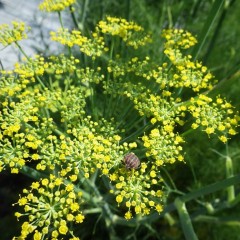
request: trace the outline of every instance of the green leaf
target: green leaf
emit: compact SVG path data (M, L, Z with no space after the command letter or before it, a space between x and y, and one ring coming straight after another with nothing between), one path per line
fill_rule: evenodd
M191 55L192 55L194 61L196 60L202 48L206 41L208 35L215 21L217 16L218 16L225 1L226 0L216 0L213 5L208 18L204 25L201 33L199 37L198 35L198 43L194 48Z

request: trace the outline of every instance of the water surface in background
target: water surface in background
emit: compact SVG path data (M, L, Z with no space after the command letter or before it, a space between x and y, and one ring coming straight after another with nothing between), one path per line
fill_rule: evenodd
M52 52L57 53L59 50L59 44L49 41L49 31L57 30L60 26L57 13L46 13L38 11L38 6L43 0L33 0L29 1L23 0L0 0L0 24L6 23L7 24L11 24L12 21L22 21L26 23L26 25L31 27L31 30L28 34L28 39L23 40L19 42L21 46L27 54L28 56L32 56L37 53L46 52L50 53ZM15 62L19 61L23 56L19 52L17 48L13 46L9 46L5 48L0 44L0 59L4 69L12 69ZM62 13L63 21L65 27L70 27L69 15L65 12Z

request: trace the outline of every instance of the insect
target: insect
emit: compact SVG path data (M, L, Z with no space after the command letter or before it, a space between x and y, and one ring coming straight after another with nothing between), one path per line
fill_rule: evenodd
M129 153L128 154L124 156L123 162L125 165L125 166L128 170L132 169L136 169L139 168L140 164L140 160L139 159L134 153L131 152Z

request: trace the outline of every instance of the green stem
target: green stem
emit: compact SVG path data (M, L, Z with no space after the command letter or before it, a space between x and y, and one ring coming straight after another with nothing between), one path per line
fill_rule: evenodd
M195 221L204 222L210 223L215 225L216 227L216 224L224 224L226 227L226 225L234 227L233 226L239 227L239 219L240 221L239 217L219 217L211 216L199 215L198 217L194 219Z
M95 99L96 95L95 90L93 84L91 84L90 89L90 94L91 92L90 99L91 105L91 109L93 116L96 121L98 120L98 114L96 110L96 103Z
M168 22L169 20L168 27L168 28L172 28L173 26L173 22L172 18L171 7L168 6L167 8Z
M18 42L15 42L16 45L20 51L26 58L28 60L30 60L29 57L22 48L19 44Z
M178 212L180 219L181 224L186 240L197 240L198 238L194 231L191 220L184 202L179 198L175 198L177 199L174 202L174 204Z
M27 166L24 166L20 169L19 170L20 172L26 176L27 176L35 180L41 180L39 179L44 178L48 177L48 175L40 172L34 169Z
M67 135L58 129L54 129L54 131L58 136L65 135Z
M1 70L4 70L4 68L1 60L0 59L0 64Z
M172 189L176 190L177 190L177 188L173 180L167 170L163 167L161 167L161 169L165 174L168 179L169 179L170 183L172 186L172 188L166 183L166 180L164 180L165 185L166 184L170 191L172 191Z
M145 131L147 130L147 128L151 126L150 124L146 124L146 125L141 126L143 127L138 128L138 130L133 133L125 138L126 139L121 140L120 143L121 144L127 141L130 141L131 138L136 139L136 137L137 137Z
M61 12L60 11L56 12L58 13L58 16L61 27L64 28L63 22L62 21Z
M105 101L104 104L106 107L106 111L104 107L104 110L105 111L104 114L105 116L105 113L108 118L112 112L111 105L112 107L112 102L113 96L111 93L110 98L110 99L105 98L104 101ZM114 39L112 39L110 49L109 55L109 59L112 60L113 56L113 52L115 43L114 44ZM108 87L110 80L110 74L108 71L106 79L107 84L107 88Z
M130 119L126 125L126 123L125 121L124 128L126 132L131 132L133 128L134 129L139 129L139 125L142 126L146 126L148 124L149 126L149 121L147 124L146 119L146 117L144 116L134 115L133 113L132 117L133 116L131 120ZM135 111L132 109L130 109L134 111L129 112L129 116L131 116L131 112Z
M84 0L83 6L82 9L82 14L80 22L81 26L80 24L80 29L84 32L85 21L87 12L87 9L89 4L89 0Z
M99 201L99 199L95 197L92 197L89 193L85 191L81 188L80 188L76 185L74 185L74 188L76 192L81 192L82 194L82 198L87 202L91 202L95 204ZM67 184L72 183L72 182L68 180L64 180L64 183Z
M68 47L68 50L69 56L73 56L71 47Z
M170 226L172 226L176 224L176 222L172 216L168 213L166 213L164 217L168 222Z
M70 13L75 27L78 29L80 29L78 25L78 23L75 15L74 12L73 6L71 6L73 5L69 6Z
M228 155L226 158L226 178L230 178L234 176L233 171L233 167L232 160ZM235 189L233 184L231 187L230 185L227 189L228 201L229 203L233 201L235 198Z
M215 211L215 210L212 204L208 202L203 205L206 207L207 211L209 214L213 214Z
M96 208L94 208L83 210L83 212L85 215L88 214L92 214L101 213L102 212L102 208L98 207Z
M40 84L43 88L43 89L46 88L45 84L44 84L39 76L36 76L36 78Z
M28 61L32 61L31 60L29 57L22 48L18 42L15 42L16 45L20 51L26 58ZM39 77L40 76L36 76L36 78L42 87L45 88L46 87Z
M109 235L110 239L116 239L116 234L114 228L114 220L115 218L112 212L111 211L109 206L107 202L105 200L104 203L102 207L103 214L105 221L107 227L109 231ZM102 195L101 194L98 189L95 185L94 183L87 179L85 179L86 183L92 188L97 197L98 197L99 201L103 201Z
M119 123L118 127L119 129L122 124L123 126L123 128L126 129L126 123L125 119L127 115L131 115L131 113L133 110L133 105L129 102L128 102L125 104L125 102L122 102L123 106L124 104L125 106L124 110L122 112L120 116L119 114ZM135 117L135 114L134 115Z
M188 130L181 134L182 137L184 137L192 133L195 129L192 129L192 128Z

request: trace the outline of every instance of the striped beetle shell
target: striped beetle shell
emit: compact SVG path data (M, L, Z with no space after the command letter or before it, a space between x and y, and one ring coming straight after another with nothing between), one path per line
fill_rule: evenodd
M128 170L131 169L135 169L139 168L140 164L140 160L139 159L134 153L131 152L126 155L124 157L123 161L125 165Z

